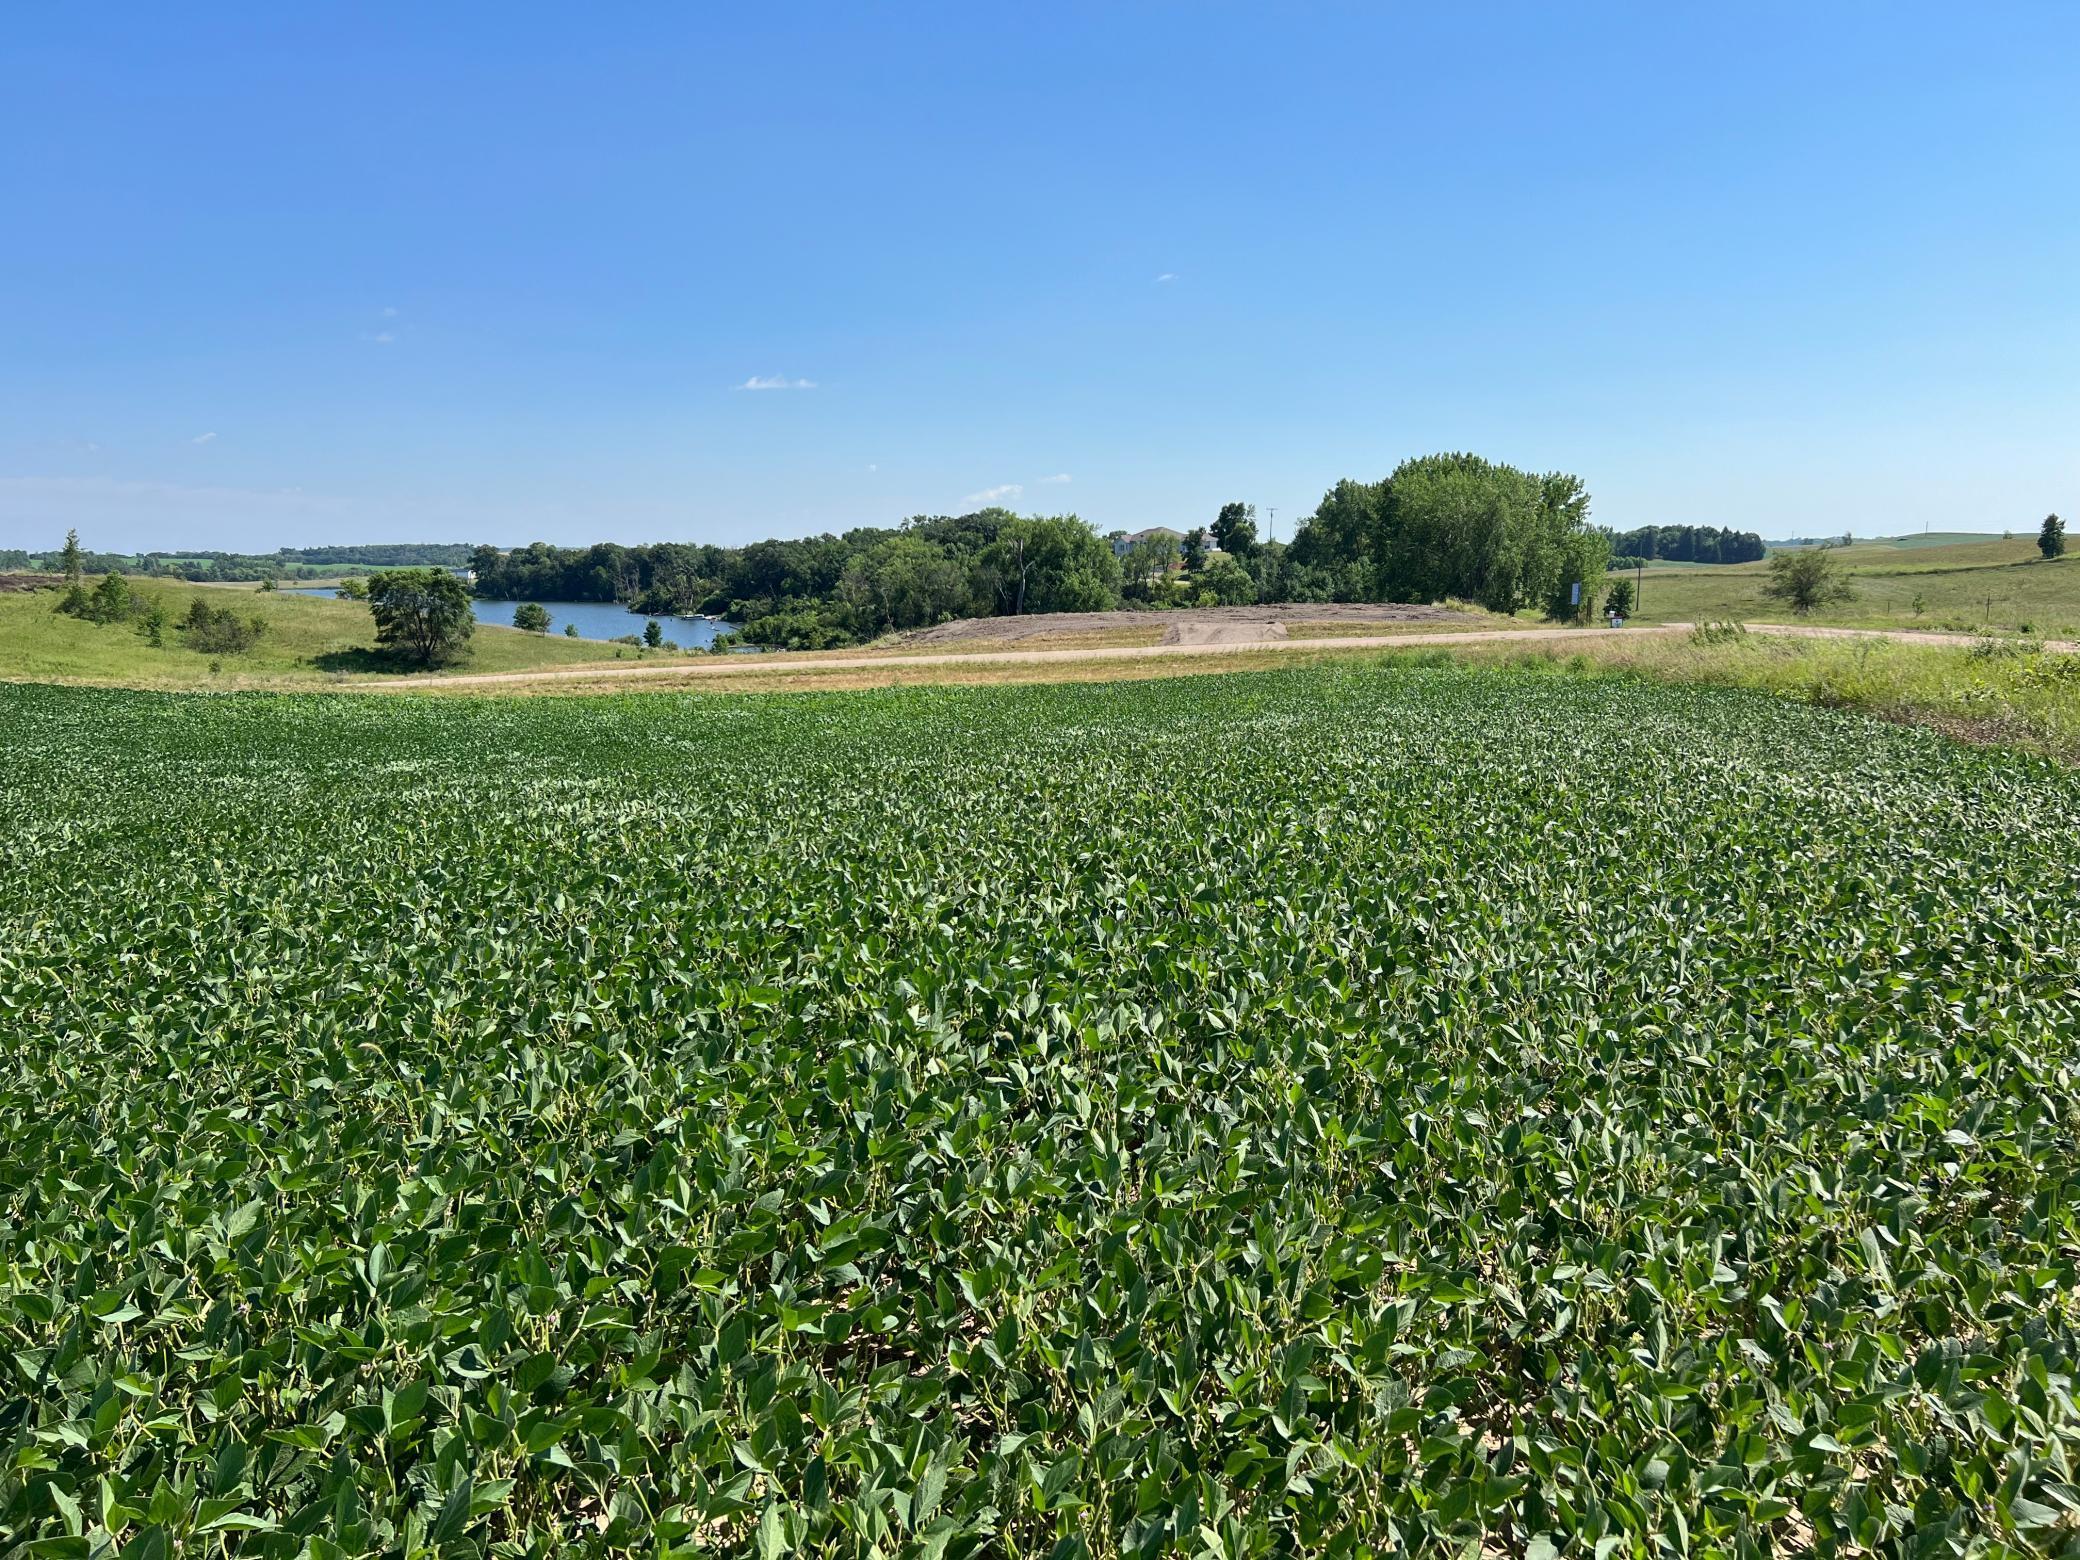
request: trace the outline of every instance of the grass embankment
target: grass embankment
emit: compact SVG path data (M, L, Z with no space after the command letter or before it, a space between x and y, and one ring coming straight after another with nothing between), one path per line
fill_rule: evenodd
M1889 720L1928 725L1963 739L2027 747L2073 763L2080 762L2080 656L2039 650L2028 641L1990 640L1968 648L1918 645L1884 640L1800 639L1761 634L1698 632L1685 635L1653 634L1435 650L1434 655L1491 664L1556 667L1586 673L1627 675L1656 681L1752 689L1799 702L1861 712Z
M0 679L172 689L312 689L396 676L411 669L392 660L376 644L373 621L365 603L239 586L214 586L133 578L132 588L144 601L159 601L176 622L196 597L263 619L267 626L250 652L213 656L188 649L171 623L155 649L129 623L100 625L57 613L53 590L0 594ZM478 625L463 658L426 674L430 681L455 674L528 670L643 657L629 647Z
M1853 599L1813 614L1809 621L1830 625L2001 634L2033 633L2053 637L2080 637L2080 553L2045 562L2031 540L1976 539L1946 542L1936 537L1908 537L1894 542L1862 543L1832 553L1856 592ZM1648 566L1633 621L1642 623L1789 620L1785 606L1761 594L1769 575L1767 563L1733 565ZM1634 571L1614 568L1611 579L1639 579Z

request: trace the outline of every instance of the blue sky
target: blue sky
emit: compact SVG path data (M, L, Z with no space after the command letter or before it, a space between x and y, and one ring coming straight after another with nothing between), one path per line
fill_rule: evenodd
M380 540L754 540L1002 502L1123 527L1209 518L1230 497L1276 507L1282 536L1337 477L1379 477L1406 455L1450 447L1583 475L1607 524L1710 522L1780 534L2023 527L2080 499L2080 6L1812 6L251 6L16 7L0 63L0 545L50 546L73 524L91 545L255 547Z

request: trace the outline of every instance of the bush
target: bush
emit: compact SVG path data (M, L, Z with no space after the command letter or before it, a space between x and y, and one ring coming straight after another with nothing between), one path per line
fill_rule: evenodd
M551 616L541 603L530 601L521 603L514 611L513 625L516 629L537 634L546 634L551 626Z
M212 608L205 598L196 597L181 624L181 632L189 649L213 655L241 654L251 649L263 635L267 626L263 617L242 618L228 607Z
M1212 596L1212 605L1248 605L1258 600L1256 583L1246 568L1234 557L1225 554L1214 558L1199 571L1195 582L1202 592Z
M1744 624L1734 621L1701 623L1693 628L1690 636L1691 642L1699 644L1718 644L1745 641L1749 636Z
M1769 558L1769 578L1762 587L1763 596L1786 602L1798 615L1806 615L1820 607L1853 599L1853 588L1836 567L1829 548L1806 547L1776 552Z
M141 609L141 603L120 573L112 571L103 576L95 588L90 592L79 581L70 585L54 608L55 612L100 624L127 621Z

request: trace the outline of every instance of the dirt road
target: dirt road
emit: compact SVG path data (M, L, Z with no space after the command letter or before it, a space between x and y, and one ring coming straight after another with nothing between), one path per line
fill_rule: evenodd
M1208 626L1264 629L1273 623L1349 624L1355 633L1360 625L1433 626L1443 629L1466 625L1467 614L1449 607L1425 604L1363 603L1279 603L1242 606L1171 609L1125 608L1101 612L1028 614L1018 616L960 619L899 636L891 648L900 653L921 653L960 645L1013 647L1027 640L1142 630L1164 636L1167 642L1194 643L1198 640L1170 638Z
M594 663L552 670L393 679L361 685L369 689L435 691L453 687L667 677L690 681L743 675L913 667L1085 662L1214 655L1245 652L1421 648L1425 646L1566 639L1580 641L1661 636L1691 632L1692 624L1676 623L1615 629L1554 627L1406 634L1397 636L1361 635L1314 638L1223 638L1207 643L1123 647L838 657L815 655L738 655L656 664ZM1767 636L1862 639L1959 647L1981 642L1979 636L1758 623L1746 625L1750 633ZM2080 653L2080 642L2044 641L2045 650Z

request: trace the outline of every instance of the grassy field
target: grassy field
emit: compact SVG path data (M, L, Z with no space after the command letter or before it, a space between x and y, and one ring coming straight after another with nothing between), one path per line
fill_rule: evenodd
M379 653L367 604L242 586L214 586L139 579L132 586L142 598L161 601L176 620L197 596L264 619L267 628L251 652L213 657L186 649L169 628L163 648L153 649L127 624L98 625L53 612L55 592L0 593L0 676L18 680L92 683L164 689L295 689L342 685L403 672ZM638 657L642 653L618 646L478 625L465 658L428 676L523 670Z
M751 698L461 701L0 687L0 1437L0 1550L20 1554L1218 1556L2063 1552L2072 1542L2080 1132L2080 777L2036 759L1745 693L1378 658L1376 664L1129 684Z
M2080 765L2080 656L2035 651L2024 641L1989 640L1965 649L1869 641L1793 639L1755 634L1718 635L1707 632L1673 637L1652 635L1550 643L1452 647L1449 658L1478 664L1559 667L1585 674L1609 674L1758 691L1772 696L1929 726L1966 740L2030 748Z
M1856 591L1856 599L1814 614L1810 621L1837 625L2011 634L2029 632L2054 637L2080 636L2080 554L2046 563L2030 539L1973 538L1949 544L1935 537L1901 539L1899 543L1860 543L1835 553ZM1766 563L1721 566L1647 567L1639 608L1633 616L1639 622L1782 621L1790 618L1783 606L1762 596ZM1613 572L1612 578L1637 578L1629 571Z

